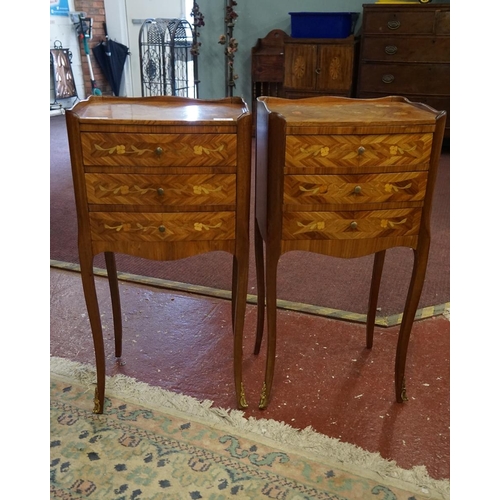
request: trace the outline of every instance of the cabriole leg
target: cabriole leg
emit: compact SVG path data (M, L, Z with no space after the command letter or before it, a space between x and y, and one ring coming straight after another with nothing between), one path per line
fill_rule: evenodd
M88 313L93 339L96 363L97 383L94 400L94 406L93 413L103 414L105 391L105 357L102 328L98 304L93 271L93 256L82 255L80 252L80 259L81 273L84 295Z
M114 252L104 252L109 286L111 298L113 317L115 345L115 357L122 357L122 322L120 298L115 257Z

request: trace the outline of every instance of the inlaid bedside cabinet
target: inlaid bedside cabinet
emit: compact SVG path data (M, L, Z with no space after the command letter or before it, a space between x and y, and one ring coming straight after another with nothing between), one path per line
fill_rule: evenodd
M378 295L386 250L395 247L411 247L414 252L413 270L398 339L395 366L395 383L396 401L401 402L406 399L404 375L408 342L425 277L430 241L430 218L433 193L444 132L446 113L437 111L423 104L412 103L403 97L386 97L375 99L355 99L339 97L318 97L293 100L260 96L257 101L255 231L258 303L257 331L255 353L259 353L263 335L264 319L267 311L267 355L265 379L259 406L264 409L269 403L275 367L276 332L277 269L280 255L293 250L317 253L340 258L353 258L375 254L367 315L366 342L368 349L372 347Z
M234 339L234 376L238 408L247 407L242 380L242 340L248 280L252 121L251 114L245 102L237 97L211 101L169 96L138 98L92 96L74 106L66 115L78 221L78 247L84 293L94 342L97 373L94 413L102 413L105 393L105 358L102 330L93 272L94 255L104 253L110 288L115 335L115 356L120 357L122 353L122 325L115 256L116 252L160 261L184 258L211 251L226 251L233 255L232 294L232 316Z

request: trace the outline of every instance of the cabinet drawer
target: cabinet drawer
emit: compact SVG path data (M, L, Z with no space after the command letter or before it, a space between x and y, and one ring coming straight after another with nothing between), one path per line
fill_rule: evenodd
M447 37L430 37L426 36L406 37L385 37L365 36L363 44L363 50L360 58L365 61L377 61L400 62L406 63L411 62L440 62L449 63L450 59L450 39Z
M348 167L352 168L371 167L398 167L404 170L404 166L409 170L416 166L420 166L419 170L424 169L429 162L433 136L430 132L425 134L354 135L289 135L286 139L285 173L300 173L300 170L308 167L317 168L326 167L334 173L336 169Z
M92 240L97 241L130 241L141 242L178 241L227 240L235 238L235 212L175 213L146 213L112 212L89 212Z
M283 214L282 240L344 240L418 235L421 217L421 208L365 211L319 212L287 212Z
M448 95L450 90L450 71L449 64L376 64L366 63L360 65L359 86L359 91L381 92L387 95L392 93L403 94L425 94Z
M118 166L195 166L199 167L220 166L234 166L236 162L236 135L232 134L159 134L99 133L81 133L82 143L83 161L85 165Z
M184 206L191 205L208 205L235 204L236 198L236 175L207 174L185 175L166 175L96 174L86 173L85 177L88 203L93 204L153 205L179 205Z
M415 10L400 11L389 9L385 11L371 12L364 11L363 34L389 34L393 35L408 34L433 34L435 31L436 12L432 10L416 12Z
M424 199L427 180L427 172L409 172L407 173L373 174L355 175L326 175L322 176L308 175L286 175L284 179L284 185L283 204L288 205L335 204L351 204L420 201Z

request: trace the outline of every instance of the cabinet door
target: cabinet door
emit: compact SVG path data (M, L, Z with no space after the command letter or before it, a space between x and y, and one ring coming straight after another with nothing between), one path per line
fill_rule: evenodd
M316 72L317 68L316 57L317 46L314 44L286 44L285 49L285 69L284 86L290 88L305 90L315 90Z
M337 45L318 45L317 90L322 91L344 91L349 92L352 84L353 63L354 53L352 45Z

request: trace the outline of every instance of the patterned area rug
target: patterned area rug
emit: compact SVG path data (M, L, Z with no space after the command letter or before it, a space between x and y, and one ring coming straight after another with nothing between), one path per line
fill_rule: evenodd
M220 500L228 498L297 500L302 499L329 499L348 500L363 499L400 500L449 499L449 481L436 481L429 477L424 467L404 470L374 454L317 433L312 429L298 430L279 422L262 419L246 419L242 411L213 408L210 401L202 401L153 387L121 375L107 378L105 411L103 415L92 414L95 376L93 367L58 358L51 358L51 455L50 476L51 498L123 500L195 499Z

